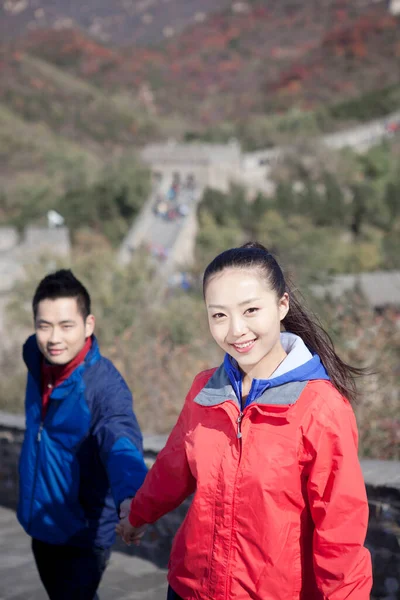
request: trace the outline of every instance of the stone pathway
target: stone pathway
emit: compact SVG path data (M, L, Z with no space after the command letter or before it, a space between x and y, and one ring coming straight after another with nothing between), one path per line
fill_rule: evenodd
M17 521L15 514L12 510L0 507L0 600L48 600L39 579L30 547L30 538L26 535ZM100 588L100 600L165 600L167 587L166 580L166 571L158 568L152 563L137 557L114 551Z

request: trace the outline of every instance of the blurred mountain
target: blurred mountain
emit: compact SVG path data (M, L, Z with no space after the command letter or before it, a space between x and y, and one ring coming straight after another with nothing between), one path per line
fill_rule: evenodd
M354 0L309 0L301 2L283 0L279 2L263 1L242 4L248 7L241 12L227 11L211 15L202 23L188 28L181 34L166 42L162 53L140 57L138 70L155 92L160 110L181 112L186 115L196 114L201 122L211 124L227 119L244 118L255 113L283 112L292 107L309 110L327 104L335 103L395 84L400 83L400 18L389 14L386 2L358 3Z
M112 94L32 54L6 46L0 48L0 222L8 222L18 226L46 212L71 187L90 185L100 174L106 165L121 158L122 153L130 154L146 142L160 136L158 122L140 106L137 96L126 93Z
M18 44L19 48L88 81L109 93L125 91L135 97L147 113L163 116L178 115L199 126L208 126L223 121L243 120L255 114L282 113L291 108L310 110L344 101L400 83L400 19L389 13L386 1L350 0L308 0L304 2L293 0L253 0L249 2L232 2L229 7L209 15L157 46L132 45L121 50L104 46L81 31L71 29L31 31ZM178 6L178 1L169 0L164 6L164 15L169 14L170 8ZM136 8L144 4L137 1ZM193 7L197 3L187 2Z
M107 152L114 146L140 145L149 139L155 131L155 124L144 113L134 96L107 93L91 83L34 55L7 47L0 47L0 103L21 118L30 123L44 123L54 132L82 144Z
M0 40L13 40L29 31L40 29L50 29L77 28L89 34L98 40L115 45L149 44L158 42L181 31L190 24L203 20L208 13L225 8L231 4L231 0L114 0L110 2L105 0L42 0L3 0L0 6Z

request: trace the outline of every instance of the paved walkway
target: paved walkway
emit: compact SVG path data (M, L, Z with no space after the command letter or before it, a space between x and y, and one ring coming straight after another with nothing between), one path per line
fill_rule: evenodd
M18 523L14 511L0 507L0 600L48 600L40 581L37 573L30 547L30 539L24 532ZM156 567L152 563L136 557L126 555L119 552L114 552L100 588L100 600L166 600L166 572Z

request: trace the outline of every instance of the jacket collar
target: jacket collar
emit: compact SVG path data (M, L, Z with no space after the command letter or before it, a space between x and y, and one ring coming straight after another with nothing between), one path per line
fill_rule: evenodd
M43 356L38 346L35 333L28 338L23 347L23 358L28 370L37 382L40 388L41 368ZM93 334L91 348L87 354L83 363L73 371L69 377L57 388L53 392L52 397L54 397L56 390L64 387L67 383L76 378L84 366L90 366L99 360L101 355L96 337Z
M308 349L300 337L288 332L281 332L281 343L287 353L286 357L269 379L253 379L250 391L246 400L246 406L256 401L260 404L291 404L295 402L308 381L319 379L329 380L329 377L318 355ZM242 374L236 360L226 353L223 363L204 388L204 400L206 404L219 404L221 396L225 396L225 400L232 399L241 406L242 400ZM215 401L210 400L210 394L214 395Z
M54 365L45 359L42 360L41 368L42 386L42 392L44 391L48 394L47 384L51 384L54 388L61 384L64 380L68 379L74 370L85 360L86 356L90 350L92 343L92 339L91 336L87 338L83 347L77 355L70 361L66 364L62 365Z
M224 364L222 364L213 374L207 383L197 395L194 399L196 403L207 407L216 406L228 401L234 402L241 411L240 397L238 397L227 374ZM269 405L286 406L295 404L307 384L307 381L292 381L277 387L272 388L267 381L260 389L260 393L249 402L246 402L246 406L256 402L260 405Z

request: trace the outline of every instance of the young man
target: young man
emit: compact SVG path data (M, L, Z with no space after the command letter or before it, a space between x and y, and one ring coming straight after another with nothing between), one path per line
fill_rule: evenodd
M109 557L120 506L125 499L133 497L143 482L147 471L143 458L141 433L132 408L132 396L123 378L110 361L101 356L97 341L93 334L95 323L88 292L69 270L61 270L46 277L40 282L33 299L33 314L36 334L30 337L24 345L23 354L28 370L26 397L26 431L20 459L20 491L18 519L32 539L32 548L41 579L51 600L93 600Z

